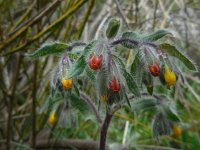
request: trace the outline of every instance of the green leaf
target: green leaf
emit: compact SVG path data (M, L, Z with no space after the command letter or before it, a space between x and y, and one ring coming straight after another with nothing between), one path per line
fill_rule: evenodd
M124 64L122 60L118 57L114 55L113 54L113 58L117 61L120 66L120 68L126 81L127 85L129 89L135 96L139 97L141 96L140 93L139 89L137 85L137 84L134 79L131 75L131 74L127 72Z
M170 120L176 122L180 122L180 119L178 115L174 106L175 105L165 105L167 104L161 106L163 111L168 118Z
M122 90L124 97L129 107L131 108L131 105L127 94L125 90L125 87L123 87Z
M123 73L123 74L126 80L127 85L129 89L135 96L140 97L141 95L138 87L134 79L125 69L125 67Z
M43 56L47 56L53 54L59 54L63 52L67 49L71 47L67 44L59 42L54 42L52 43L44 44L43 46L31 54L27 56L30 56L32 58L38 58Z
M84 113L88 112L90 109L88 105L84 100L72 93L70 96L71 102L72 107L75 108L81 112Z
M153 78L151 74L149 72L145 71L143 75L143 82L145 85L149 94L152 95L153 93L153 88L154 90L153 83Z
M108 24L108 26L106 30L106 34L107 38L110 38L108 39L113 38L117 35L117 34L120 27L120 20L116 18L112 18L112 20L111 18Z
M137 70L139 65L141 65L140 56L140 52L139 50L135 56L134 60L131 66L131 74L134 74L135 76L136 70Z
M87 66L85 70L89 78L93 81L95 81L95 76L92 70Z
M132 103L132 107L134 111L139 111L148 109L155 108L156 110L157 102L155 99L151 98L144 98L142 99L136 100Z
M156 41L168 34L170 34L172 33L166 30L159 30L155 32L148 35L142 35L141 38L143 41L150 42Z
M156 114L154 119L153 122L152 133L153 131L153 137L157 139L160 137L158 136L169 135L171 132L170 123L168 119L166 118L164 114L160 113L159 113L157 114Z
M195 71L197 71L197 68L190 59L189 59L176 48L178 47L169 44L167 43L162 43L164 44L160 44L159 47L161 50L167 53L172 56L176 57L177 58L184 63L185 66L189 69Z
M89 55L91 51L94 46L94 43L95 45L97 41L95 40L90 42L89 41L89 45L88 43L87 45L84 49L82 55L85 57Z
M85 58L83 55L80 57L79 58L72 66L66 74L65 78L67 78L68 79L81 74L84 70L87 64L85 60Z
M136 40L142 42L153 42L158 40L168 34L172 34L169 31L165 30L159 30L155 32L147 35L143 35L136 32L132 32L132 31L125 32L122 34L122 38L124 38ZM130 49L137 47L132 44L129 44L128 42L124 42L122 45L127 48L132 48Z

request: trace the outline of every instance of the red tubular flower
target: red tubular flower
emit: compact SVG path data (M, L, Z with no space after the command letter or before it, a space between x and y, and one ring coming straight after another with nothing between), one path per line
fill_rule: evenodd
M115 93L119 92L120 90L120 85L118 81L117 81L115 77L112 77L114 78L110 81L108 87L109 85L109 89L110 89Z
M93 70L97 70L101 68L102 64L102 61L103 57L101 54L100 56L92 55L89 60L89 62L88 62L91 69Z
M156 63L152 64L154 65L148 65L149 69L151 74L156 77L157 76L160 74L160 68L158 64Z

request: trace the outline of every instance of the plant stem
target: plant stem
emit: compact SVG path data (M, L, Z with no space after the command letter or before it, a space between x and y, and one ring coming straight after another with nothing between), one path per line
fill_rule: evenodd
M8 107L8 113L7 128L7 136L6 145L6 149L9 150L11 149L11 138L12 134L11 136L12 132L12 114L13 104L15 97L15 93L17 84L17 80L19 73L21 61L21 57L20 55L18 56L17 54L17 61L16 68L15 72L16 71L13 76L12 87L12 92L10 96Z
M105 119L101 128L100 139L100 143L99 150L106 150L106 140L108 128L113 115L108 112L106 112L106 114Z

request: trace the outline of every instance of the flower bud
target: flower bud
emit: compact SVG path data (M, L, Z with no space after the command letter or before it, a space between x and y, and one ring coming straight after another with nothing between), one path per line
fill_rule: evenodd
M176 74L172 71L170 69L168 65L165 65L165 69L164 76L165 82L167 86L175 85L176 81Z
M105 103L106 101L107 103L107 95L102 95L101 97L101 101Z
M72 88L73 83L72 79L62 79L62 85L64 89L69 90Z
M113 78L109 83L109 89L111 89L113 93L118 93L120 90L120 85L118 81L117 81L115 77L113 77Z
M49 117L48 122L52 127L55 126L58 120L58 119L56 115L54 111L53 113L51 113Z
M158 64L156 63L152 64L154 65L148 65L150 73L154 76L156 77L157 76L160 74L160 68Z
M102 64L102 60L103 56L102 55L98 56L94 55L92 56L91 56L88 63L89 63L89 65L92 70L97 70L101 68Z

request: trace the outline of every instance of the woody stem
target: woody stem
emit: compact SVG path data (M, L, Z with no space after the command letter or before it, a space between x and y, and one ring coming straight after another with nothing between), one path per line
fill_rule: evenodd
M106 114L103 124L101 128L100 139L100 143L99 150L106 150L106 140L108 128L113 115L108 112L106 112Z

